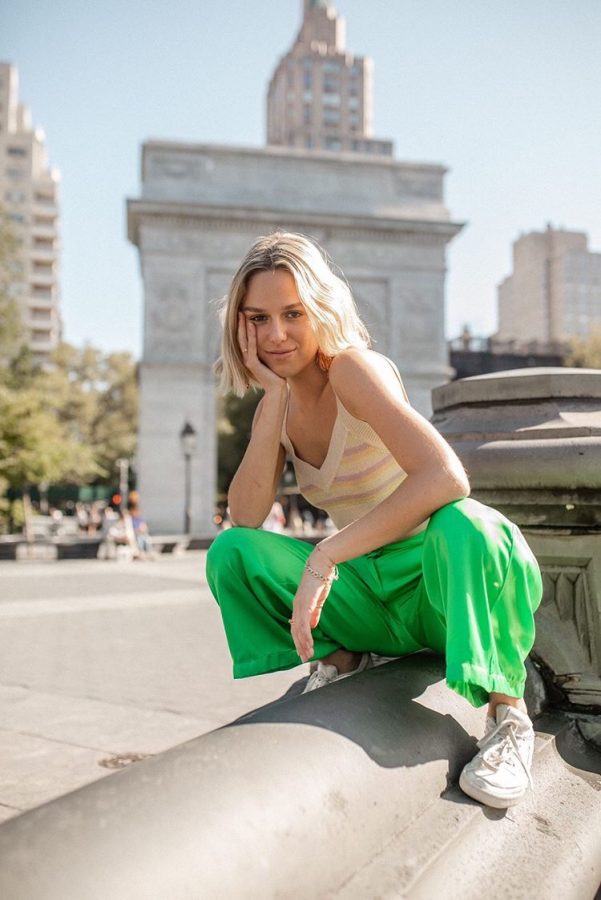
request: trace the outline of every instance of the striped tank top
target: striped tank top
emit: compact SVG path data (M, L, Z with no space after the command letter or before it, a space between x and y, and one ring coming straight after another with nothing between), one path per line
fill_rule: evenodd
M336 396L337 413L328 450L322 466L318 468L297 457L287 433L287 407L282 427L281 442L293 464L300 493L314 506L326 511L336 527L340 529L366 514L388 497L403 481L407 475L377 434L369 424L352 416ZM389 360L399 379L404 397L408 399L396 366ZM411 533L417 533L427 526L426 521Z

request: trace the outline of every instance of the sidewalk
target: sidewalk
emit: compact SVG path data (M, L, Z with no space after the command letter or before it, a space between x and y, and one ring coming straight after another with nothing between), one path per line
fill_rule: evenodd
M218 727L278 697L309 670L306 666L279 673L234 682L219 612L204 579L205 550L178 557L162 556L156 562L70 561L0 563L0 822L106 775L137 758L155 754Z

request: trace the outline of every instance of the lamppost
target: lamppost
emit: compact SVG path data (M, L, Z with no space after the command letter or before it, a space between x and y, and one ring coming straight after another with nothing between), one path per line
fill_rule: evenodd
M184 534L190 534L191 530L191 459L196 447L196 431L190 423L186 421L180 433L180 441L185 461L185 498L184 521Z
M119 494L121 498L120 509L122 512L127 508L128 496L129 474L129 459L121 458L116 461L116 465L119 471Z

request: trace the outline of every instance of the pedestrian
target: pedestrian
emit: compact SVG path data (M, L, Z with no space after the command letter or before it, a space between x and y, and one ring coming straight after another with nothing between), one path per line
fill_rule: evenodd
M137 553L134 558L146 560L154 558L153 550L148 527L146 522L142 515L137 497L137 492L132 496L133 492L131 493L127 505L127 516L131 524L133 531Z
M261 526L265 530L277 533L283 533L286 525L286 519L282 505L278 499L276 498L267 516Z
M234 527L217 538L208 552L207 578L221 611L236 678L290 668L301 662L317 661L305 690L310 691L370 667L373 654L390 657L428 648L445 654L447 685L476 707L488 703L486 731L477 755L461 772L460 787L470 796L490 806L507 807L521 800L529 786L534 734L523 698L526 657L534 642L534 614L542 595L540 569L518 528L497 511L470 498L469 481L457 456L435 428L410 406L397 366L373 350L347 284L334 272L321 248L301 234L275 233L254 242L234 276L222 310L223 334L220 370L222 388L243 395L252 386L265 390L255 415L248 448L229 488L229 506ZM274 499L287 454L293 462L299 490L313 506L325 510L338 529L313 547L300 540L259 530Z

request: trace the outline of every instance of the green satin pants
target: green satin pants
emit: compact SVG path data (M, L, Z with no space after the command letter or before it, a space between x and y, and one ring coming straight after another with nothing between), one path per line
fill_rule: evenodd
M342 564L314 632L314 659L321 659L341 647L353 651L369 651L386 656L400 656L426 647L445 655L447 684L477 707L486 702L491 691L521 698L526 678L524 661L534 642L534 613L542 597L542 580L536 560L518 528L497 511L470 498L448 504L434 512L425 531ZM221 611L236 678L290 668L300 664L291 636L289 622L293 601L311 546L300 540L260 530L238 527L223 531L208 550L207 580Z

